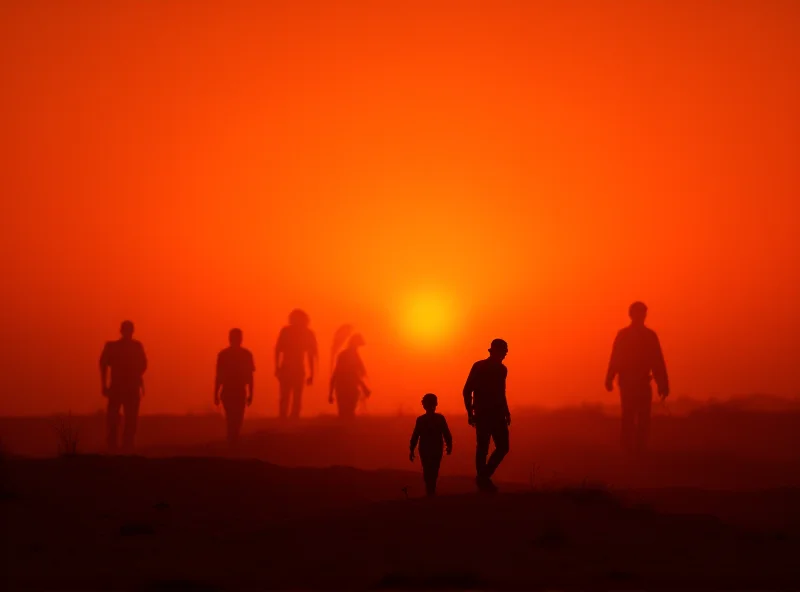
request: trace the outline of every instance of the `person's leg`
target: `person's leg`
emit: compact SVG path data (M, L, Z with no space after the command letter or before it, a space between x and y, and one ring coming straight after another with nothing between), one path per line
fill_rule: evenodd
M110 452L116 452L118 445L118 438L119 414L122 403L120 399L116 397L109 397L107 403L107 447Z
M436 492L436 487L442 456L434 454L422 456L421 457L423 468L423 476L426 488L426 495L430 496L434 496Z
M231 442L232 426L232 411L230 401L226 398L222 396L222 406L224 411L226 428L226 440L229 444Z
M634 394L627 391L620 391L621 409L621 435L620 439L622 449L627 452L631 452L634 447L635 421L636 413L636 403Z
M229 444L234 445L238 440L243 422L246 404L245 406L245 397L230 397L223 400L226 415L227 431L227 440Z
M285 419L288 414L289 405L293 383L289 377L282 377L279 382L280 391L279 400L279 418Z
M340 418L345 419L350 419L354 418L358 400L358 393L348 389L345 389L337 391L336 396L337 405Z
M294 419L299 418L301 410L303 392L305 384L305 376L299 376L296 380L293 389L291 416Z
M237 400L237 404L235 410L233 426L233 439L234 443L237 442L240 436L246 411L246 397L242 397L241 399Z
M476 471L478 479L484 478L486 470L486 460L488 453L491 436L491 426L484 422L478 421L475 426L476 432Z
M124 450L129 453L133 451L136 431L138 423L138 418L140 406L140 397L138 391L127 396L123 402L124 417L123 446Z
M649 438L651 416L652 400L652 390L649 388L639 393L637 399L637 417L636 446L637 451L642 452L646 450Z
M491 478L497 468L509 451L509 432L507 423L504 418L499 418L492 426L491 435L495 445L495 448L487 463L485 474L487 478Z

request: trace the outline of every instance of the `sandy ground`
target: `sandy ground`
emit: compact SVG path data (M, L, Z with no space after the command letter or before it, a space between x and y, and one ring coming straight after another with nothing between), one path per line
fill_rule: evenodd
M5 588L9 589L140 590L313 589L632 589L657 588L800 589L800 423L798 414L718 411L655 418L651 454L634 461L616 451L617 420L589 410L517 414L512 425L512 450L496 477L502 488L499 495L475 494L472 477L474 433L459 417L450 419L456 444L453 456L444 459L439 498L423 499L420 467L407 460L407 442L414 418L364 418L347 425L326 417L287 425L271 420L250 420L239 446L232 450L222 440L224 425L219 417L143 417L137 456L107 456L91 453L103 449L102 417L73 418L82 455L57 458L57 440L51 419L0 419L5 454L0 471Z

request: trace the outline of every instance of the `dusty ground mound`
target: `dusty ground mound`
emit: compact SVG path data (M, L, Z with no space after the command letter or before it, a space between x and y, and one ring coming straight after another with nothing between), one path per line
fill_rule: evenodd
M288 469L256 461L195 458L77 457L45 460L8 459L5 464L7 492L1 502L8 535L4 540L10 589L252 589L275 588L406 589L652 588L656 587L793 588L800 586L796 557L800 555L799 492L788 490L743 493L660 491L613 493L590 486L548 490L522 491L511 488L496 496L474 494L468 478L447 478L442 483L443 496L432 500L417 498L419 474L396 471L363 471L341 467ZM679 513L657 511L661 499L668 500ZM718 516L697 514L717 507L723 510ZM409 500L402 488L411 487Z

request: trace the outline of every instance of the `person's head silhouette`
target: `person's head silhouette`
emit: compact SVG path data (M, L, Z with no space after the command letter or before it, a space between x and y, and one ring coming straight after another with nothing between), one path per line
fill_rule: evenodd
M129 320L126 320L121 323L120 329L120 333L123 339L132 339L134 331L134 326L133 322Z
M431 393L423 395L422 401L422 405L424 409L428 412L434 412L438 405L438 399L436 395Z
M349 339L348 346L349 349L355 349L364 346L366 343L364 337L360 333L356 333Z
M500 338L492 340L489 350L490 358L499 362L503 360L506 356L508 352L508 345L506 341Z
M229 344L233 347L237 347L241 346L243 339L243 334L241 329L237 328L232 328L229 333Z
M295 326L300 326L307 327L310 323L310 319L307 313L300 309L294 309L289 316L289 324Z
M630 305L629 310L629 316L632 322L632 324L642 326L640 325L644 325L647 314L647 306L643 302L637 301Z

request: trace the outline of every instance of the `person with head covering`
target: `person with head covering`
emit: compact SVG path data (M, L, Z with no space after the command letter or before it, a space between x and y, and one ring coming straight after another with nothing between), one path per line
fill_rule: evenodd
M490 479L509 450L509 429L511 418L506 397L507 367L502 363L508 352L508 345L503 339L493 339L489 349L489 357L475 363L472 367L463 390L463 395L469 424L476 429L476 484L481 491L493 492L497 489ZM489 445L493 439L495 448L487 463Z
M275 374L280 384L279 414L280 418L286 418L289 413L290 401L291 403L291 417L296 419L300 416L304 386L313 384L315 365L318 353L316 337L309 327L310 323L309 315L300 309L296 309L289 314L289 324L280 331L275 349ZM309 373L307 380L305 362L307 357Z
M361 334L355 333L350 339L347 347L338 355L332 374L329 389L329 403L333 404L335 399L338 407L339 417L353 419L360 396L369 397L371 393L364 381L366 371L358 350L366 343Z
M214 403L218 406L221 402L225 411L227 424L227 439L230 444L236 444L242 426L246 407L251 405L253 400L255 366L253 357L250 351L242 347L243 335L241 329L235 328L229 331L229 347L220 351L217 357L214 393Z
M122 322L120 329L121 339L107 342L103 349L99 360L102 395L107 398L107 445L110 452L118 450L118 430L120 410L124 410L123 450L130 453L133 449L141 398L143 394L143 375L147 368L147 359L142 344L133 338L134 324L127 320Z
M670 391L665 363L659 339L654 331L645 326L647 307L643 302L634 302L629 308L630 325L619 331L614 341L604 386L609 393L613 391L615 377L618 381L622 409L621 432L621 442L623 449L629 452L643 452L646 448L649 436L652 395L651 380L655 380L659 396L666 398Z

